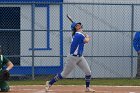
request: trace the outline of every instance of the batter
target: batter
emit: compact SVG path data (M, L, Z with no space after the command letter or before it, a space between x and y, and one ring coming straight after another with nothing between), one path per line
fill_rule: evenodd
M82 25L83 24L79 23L73 22L71 26L72 32L73 30L72 36L72 40L70 48L70 55L67 56L67 62L65 66L63 71L62 72L58 74L53 78L49 81L46 82L46 91L48 91L51 86L57 81L60 79L66 78L75 67L77 66L85 73L86 89L85 91L88 92L95 92L95 90L91 89L89 85L90 85L91 75L91 71L87 62L83 55L84 47L84 45L90 41L90 37L86 34L83 34Z

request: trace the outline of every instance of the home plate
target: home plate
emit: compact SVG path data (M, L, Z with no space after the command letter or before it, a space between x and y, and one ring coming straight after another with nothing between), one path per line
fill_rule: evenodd
M131 93L136 93L134 92L128 92Z
M49 91L45 91L48 93L56 93L52 90L47 90Z

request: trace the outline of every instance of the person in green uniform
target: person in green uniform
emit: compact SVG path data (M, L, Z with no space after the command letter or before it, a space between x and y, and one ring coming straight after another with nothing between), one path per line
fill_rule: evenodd
M7 92L11 89L10 88L8 84L7 80L3 80L2 77L3 79L3 74L2 76L3 72L4 71L10 72L8 71L11 70L13 67L14 66L12 62L7 58L2 55L2 48L0 45L0 86L1 92ZM6 69L3 69L3 66L6 66Z

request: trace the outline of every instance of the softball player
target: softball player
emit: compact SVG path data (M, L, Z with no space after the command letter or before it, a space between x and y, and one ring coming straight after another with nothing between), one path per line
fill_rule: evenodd
M136 51L138 55L137 60L137 72L136 77L139 78L140 78L140 32L136 32L133 40L133 46Z
M90 88L89 88L91 76L91 71L88 64L86 60L83 56L84 44L89 42L90 38L86 33L85 35L81 32L83 32L81 23L77 23L73 22L71 26L72 32L73 30L72 37L72 42L70 48L70 55L67 56L67 62L65 66L63 71L59 74L57 74L54 78L49 81L46 82L46 91L48 91L51 86L57 81L60 79L66 78L69 74L75 67L76 65L80 67L81 70L85 73L86 89L85 91L88 92L95 92L95 90L94 90Z
M8 73L9 70L13 68L13 63L8 59L2 55L2 50L0 46L0 86L1 92L7 92L11 89L10 88L8 84L7 79L10 78L5 76L8 76L4 74L7 73ZM3 66L7 65L5 66L7 66L6 70L3 69Z

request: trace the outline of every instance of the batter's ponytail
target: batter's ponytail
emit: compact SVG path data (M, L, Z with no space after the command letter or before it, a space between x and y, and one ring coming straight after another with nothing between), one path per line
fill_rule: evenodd
M76 32L76 31L75 27L72 31L72 36L74 36Z

